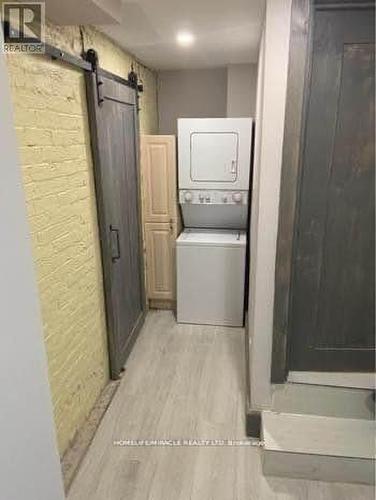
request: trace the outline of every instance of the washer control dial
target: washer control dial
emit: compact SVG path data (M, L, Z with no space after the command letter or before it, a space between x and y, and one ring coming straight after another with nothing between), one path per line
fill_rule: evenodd
M185 201L189 202L192 201L193 197L191 191L190 193L189 191L185 193L184 196Z
M237 203L240 203L242 200L242 194L239 192L235 192L237 193L233 193L232 198L233 196L233 200Z

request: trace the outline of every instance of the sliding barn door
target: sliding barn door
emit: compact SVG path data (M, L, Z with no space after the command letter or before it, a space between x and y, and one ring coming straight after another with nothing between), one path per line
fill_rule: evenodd
M374 137L375 127L375 58L374 9L358 3L331 5L327 8L325 2L320 2L315 11L311 78L308 93L308 106L299 198L292 288L290 370L373 372L375 364L374 352L375 258L375 153Z
M97 82L94 74L88 74L86 78L94 160L99 222L100 226L109 341L111 373L113 378L118 377L137 334L143 322L145 307L141 236L138 161L137 99L135 91L123 84L100 75L100 93L98 94Z

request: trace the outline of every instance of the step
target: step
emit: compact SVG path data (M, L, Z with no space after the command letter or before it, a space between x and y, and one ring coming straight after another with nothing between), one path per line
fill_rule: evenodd
M315 415L282 413L267 411L262 411L263 471L265 475L283 476L308 479L370 484L375 484L375 422L371 420L331 417Z
M291 383L286 383L273 386L274 387L271 411L292 414L298 414L321 415L331 417L360 419L375 420L375 403L373 397L373 391L367 390L342 387L335 387L315 385Z
M339 387L343 387L374 390L376 387L376 378L374 373L354 373L332 372L312 372L290 371L288 375L288 381L295 383L328 386Z

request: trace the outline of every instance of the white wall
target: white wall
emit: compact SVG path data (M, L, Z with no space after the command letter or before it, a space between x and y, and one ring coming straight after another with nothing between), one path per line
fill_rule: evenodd
M60 500L64 498L60 466L56 444L53 419L39 309L37 287L33 268L24 197L21 185L21 178L11 111L10 97L4 56L0 51L0 145L1 157L0 180L0 227L1 233L0 256L0 477L0 500Z
M260 48L259 69L256 111L256 144L252 199L251 230L249 315L250 363L250 401L252 409L261 409L271 407L271 385L270 381L273 327L274 289L276 248L282 156L289 47L291 11L291 0L266 0L266 15L262 42Z
M257 81L257 64L237 64L228 66L227 91L227 117L242 117L255 116Z
M180 70L160 71L159 76L158 105L159 113L159 134L176 134L177 130L176 124L179 117L194 117L198 118L203 117L225 117L227 111L226 107L227 91L227 68L216 68L212 69L192 70Z

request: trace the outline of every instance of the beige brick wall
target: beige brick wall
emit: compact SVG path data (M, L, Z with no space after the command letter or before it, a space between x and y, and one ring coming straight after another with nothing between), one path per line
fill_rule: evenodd
M102 276L92 164L83 72L41 56L11 55L7 57L14 106L15 122L19 142L25 192L32 236L32 242L39 288L50 381L60 454L64 453L76 432L83 423L109 377ZM83 33L85 49L92 47L98 50L101 66L126 78L132 61L131 57L94 29L86 28ZM157 129L156 75L141 65L135 65L145 83L145 92L141 100L140 127L146 133L155 133ZM49 24L47 31L48 41L77 55L83 50L79 27L57 27Z

